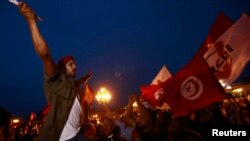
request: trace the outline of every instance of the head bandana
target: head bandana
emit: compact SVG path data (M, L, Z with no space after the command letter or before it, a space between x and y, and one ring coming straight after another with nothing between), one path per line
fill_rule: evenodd
M75 61L74 57L69 55L67 56L66 56L60 59L59 63L61 64L61 63L65 65L65 64L71 60Z

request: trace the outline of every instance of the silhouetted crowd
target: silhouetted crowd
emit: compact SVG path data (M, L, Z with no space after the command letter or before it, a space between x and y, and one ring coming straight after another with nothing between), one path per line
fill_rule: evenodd
M106 112L101 114L95 113L87 113L85 122L82 124L80 132L90 141L208 141L213 139L212 133L212 129L217 129L223 131L227 131L231 130L238 131L249 131L250 125L250 96L237 98L234 97L222 100L222 102L213 104L203 109L191 113L185 116L176 116L170 108L165 109L149 108L145 107L141 101L139 96L135 95L131 95L127 106L120 112L116 112L104 111ZM0 141L30 141L36 138L39 133L42 124L46 119L46 115L44 118L38 114L33 113L25 120L15 123L12 121L14 120L10 113L1 107L0 112L1 113L0 120ZM136 102L138 106L132 106Z

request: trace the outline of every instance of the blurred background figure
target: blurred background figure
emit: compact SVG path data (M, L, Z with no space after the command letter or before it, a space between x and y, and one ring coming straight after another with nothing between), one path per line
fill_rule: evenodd
M10 141L11 139L11 115L8 111L3 108L0 107L0 141Z

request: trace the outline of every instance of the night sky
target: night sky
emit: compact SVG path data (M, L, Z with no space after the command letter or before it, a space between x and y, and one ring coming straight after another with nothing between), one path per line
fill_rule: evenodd
M47 42L53 57L56 62L65 55L73 55L76 59L78 67L77 78L89 71L93 72L93 77L89 82L95 93L101 86L105 86L112 94L112 99L109 105L111 108L120 107L126 105L128 101L128 96L133 93L140 94L140 86L149 84L164 64L173 75L186 64L191 59L205 39L208 32L219 13L224 12L231 20L235 21L240 17L243 12L250 14L250 0L141 0L25 0L36 12L43 20L38 23L40 30ZM13 115L24 116L28 115L32 112L37 112L41 110L45 107L46 103L43 91L43 69L41 61L34 51L29 30L24 18L20 15L17 7L6 0L0 0L0 44L1 42L0 61L0 107L3 107L10 111ZM97 109L101 107L94 99L93 109Z

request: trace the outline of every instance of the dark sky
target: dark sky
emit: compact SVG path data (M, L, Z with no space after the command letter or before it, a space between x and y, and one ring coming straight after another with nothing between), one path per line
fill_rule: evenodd
M140 85L149 84L156 75L162 66L165 64L171 73L175 73L185 65L193 56L206 37L208 32L220 11L224 12L228 17L235 21L240 17L243 12L250 13L250 0L142 0L25 0L37 13L43 20L38 23L40 29L46 40L51 51L52 55L56 62L63 56L70 54L76 57L78 67L77 78L90 70L95 74L89 82L95 92L103 85L111 92L113 97L109 106L114 107L124 106L127 102L129 94L135 93L140 94ZM25 116L32 112L39 112L46 104L43 92L43 68L40 60L34 51L28 27L24 19L19 13L17 8L6 0L0 0L0 41L1 45L0 60L0 106L9 110L12 114L20 116ZM93 108L99 108L98 104L94 101Z

